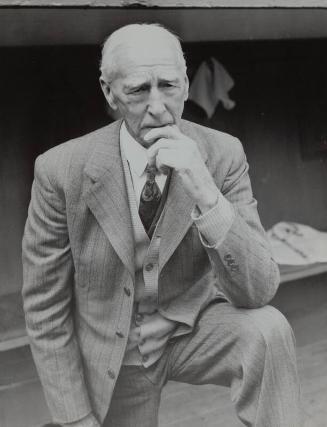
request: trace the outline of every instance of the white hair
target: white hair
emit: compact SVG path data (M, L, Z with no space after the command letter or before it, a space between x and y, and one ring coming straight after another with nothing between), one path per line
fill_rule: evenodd
M161 36L165 36L176 47L177 59L186 75L186 64L183 52L179 38L173 33L161 25L156 23L151 24L143 23L136 24L132 24L124 26L113 32L105 41L102 50L102 56L100 65L101 77L106 83L111 83L114 75L117 70L116 56L117 48L121 47L129 41L132 41L136 34L149 38L153 37L153 32L154 32Z

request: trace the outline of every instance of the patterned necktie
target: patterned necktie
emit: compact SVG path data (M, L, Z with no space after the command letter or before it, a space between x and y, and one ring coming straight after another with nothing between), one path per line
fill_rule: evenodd
M159 187L155 180L155 176L157 171L157 167L147 165L146 170L146 181L142 190L140 198L139 210L139 214L142 222L147 233L150 228L158 208L160 204L161 196L161 192Z

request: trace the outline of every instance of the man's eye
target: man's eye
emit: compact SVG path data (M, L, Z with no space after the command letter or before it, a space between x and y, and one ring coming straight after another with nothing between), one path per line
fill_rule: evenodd
M136 88L130 91L132 92L129 93L134 94L139 94L145 91L146 89L147 88L142 86L137 88Z
M163 82L162 87L166 88L170 88L174 87L174 85L170 83L166 82L168 83L164 83Z

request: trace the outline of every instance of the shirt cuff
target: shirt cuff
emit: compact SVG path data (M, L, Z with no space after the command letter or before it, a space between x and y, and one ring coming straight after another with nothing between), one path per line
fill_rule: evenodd
M203 214L199 214L199 210L196 206L191 213L192 219L197 227L199 232L200 239L203 245L208 248L217 248L223 241L233 222L236 215L233 205L220 193L216 205Z

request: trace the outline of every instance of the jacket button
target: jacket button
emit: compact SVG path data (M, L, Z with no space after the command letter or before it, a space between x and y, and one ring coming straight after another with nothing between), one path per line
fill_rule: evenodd
M124 291L127 296L130 296L131 294L131 292L129 288L125 287L124 286Z
M148 355L144 355L142 358L143 363L144 362L147 362L149 360L149 356Z
M124 338L124 334L122 332L118 331L116 331L116 335L120 338Z
M110 369L107 371L108 376L112 379L115 379L116 375L114 371Z
M152 263L148 263L145 267L146 272L147 271L151 271L153 268L153 264Z

